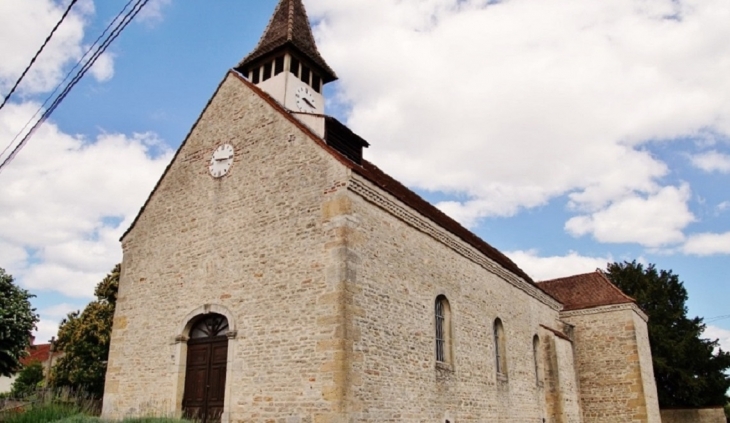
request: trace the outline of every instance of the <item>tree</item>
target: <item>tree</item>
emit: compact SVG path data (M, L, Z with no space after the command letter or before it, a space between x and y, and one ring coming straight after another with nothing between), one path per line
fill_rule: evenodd
M0 268L0 376L12 377L20 368L19 359L25 355L31 341L31 333L39 319L29 300L35 296L16 286L12 276L5 273L4 269Z
M701 337L705 327L702 317L688 318L686 303L688 296L683 284L672 271L658 270L652 263L646 267L635 261L609 264L607 270L609 278L625 293L634 298L649 317L648 326L656 382L660 407L693 407L722 406L728 403L727 391L730 386L730 377L725 373L730 367L730 353L722 351L717 340L708 340Z
M64 386L83 390L92 395L98 397L103 395L105 377L112 325L118 290L120 267L118 263L113 269L96 287L95 292L96 300L88 304L82 312L77 311L68 314L59 327L58 338L56 347L65 353L53 367L52 376L52 384L59 387Z
M11 391L11 395L15 398L22 398L34 393L37 389L39 385L44 379L43 365L39 361L35 360L22 368L12 386Z

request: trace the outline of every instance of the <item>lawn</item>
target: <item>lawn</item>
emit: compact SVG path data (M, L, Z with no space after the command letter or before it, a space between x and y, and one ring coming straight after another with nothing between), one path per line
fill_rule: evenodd
M131 418L125 419L121 422L114 422L103 420L98 417L93 416L83 410L80 406L73 404L56 404L52 403L38 406L31 409L8 416L4 418L0 415L0 422L7 423L190 423L190 421L177 419L153 417L137 418Z

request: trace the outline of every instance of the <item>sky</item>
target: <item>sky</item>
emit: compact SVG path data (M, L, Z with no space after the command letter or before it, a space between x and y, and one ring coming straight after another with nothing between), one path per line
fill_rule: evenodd
M687 289L689 316L703 316L709 324L704 334L730 350L730 34L730 3L726 0L611 0L596 2L559 0L304 0L321 53L341 79L325 87L326 110L370 142L366 157L509 256L536 281L604 269L609 262L635 260L677 273ZM50 340L66 313L83 308L93 297L93 288L122 258L120 239L225 74L255 47L276 5L276 0L152 0L0 175L0 265L36 297L32 301L41 317L37 333L38 342ZM9 102L0 112L0 151L10 144L84 52L124 5L127 0L80 0ZM60 17L69 0L0 0L0 92L4 97Z

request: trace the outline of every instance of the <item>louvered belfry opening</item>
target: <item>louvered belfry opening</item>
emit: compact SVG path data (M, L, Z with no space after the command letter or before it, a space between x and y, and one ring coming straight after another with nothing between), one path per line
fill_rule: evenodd
M185 417L202 423L219 423L224 408L228 347L228 339L227 335L229 328L227 319L223 316L218 314L209 314L199 319L190 330L186 363L185 388L183 399L183 413Z
M301 0L281 0L277 6L273 15L255 49L240 62L234 69L252 80L255 84L263 80L264 76L269 74L264 69L268 66L273 66L275 76L286 67L283 58L287 58L290 65L288 70L317 91L321 92L322 85L337 79L336 74L329 66L318 51L305 8Z
M325 119L325 142L340 153L354 162L361 165L363 160L363 148L369 147L369 143L360 137L335 118L327 116Z

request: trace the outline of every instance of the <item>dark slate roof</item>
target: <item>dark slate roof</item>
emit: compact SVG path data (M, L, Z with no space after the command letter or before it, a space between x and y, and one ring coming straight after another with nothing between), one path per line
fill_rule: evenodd
M330 82L337 79L335 72L329 67L318 51L307 15L302 0L280 0L268 25L256 48L240 62L236 69L245 75L248 73L248 66L254 65L257 60L290 46L310 60L324 72L322 76L325 82Z
M594 272L550 280L538 282L538 287L562 303L565 311L582 309L608 305L635 303L635 300L625 294L610 281L599 269Z

